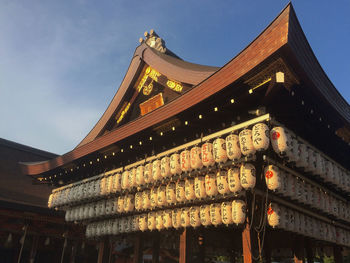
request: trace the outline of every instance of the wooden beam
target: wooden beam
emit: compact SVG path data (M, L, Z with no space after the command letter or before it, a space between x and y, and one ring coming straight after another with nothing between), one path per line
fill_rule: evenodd
M334 261L336 263L343 263L342 247L341 249L341 247L336 245L336 246L333 247Z
M160 233L158 232L157 231L153 237L153 241L152 254L152 263L159 263L159 259L160 245Z
M105 243L104 241L100 241L99 244L98 258L97 263L103 263L103 259L104 249Z
M304 257L304 239L301 237L296 237L294 241L293 249L294 259L294 263L303 263L305 262Z
M140 263L142 262L143 254L143 240L142 233L140 233L136 235L134 243L134 254L133 263Z
M305 239L305 245L306 253L307 263L314 263L314 256L312 243L310 239Z
M252 246L250 229L249 220L247 219L245 228L244 229L242 232L242 241L243 253L243 257L244 263L251 263L253 262L252 253Z
M180 236L179 247L179 263L186 263L187 251L187 229L184 229Z

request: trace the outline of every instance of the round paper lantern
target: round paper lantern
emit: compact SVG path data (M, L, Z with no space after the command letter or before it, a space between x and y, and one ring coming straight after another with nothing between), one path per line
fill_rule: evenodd
M136 170L136 183L138 186L142 186L145 182L144 177L144 166L140 165L142 166L138 166Z
M137 170L134 166L134 169L133 167L129 173L128 183L130 188L132 188L136 187L136 172Z
M176 190L175 183L169 183L166 187L166 197L167 203L172 204L176 203Z
M139 219L139 227L140 231L144 232L145 231L148 229L147 220L147 214L141 214L138 219Z
M250 156L254 154L255 154L256 151L253 144L252 135L252 131L249 129L243 129L239 134L239 138L240 148L243 155Z
M135 195L135 210L139 211L140 210L143 208L142 199L142 192L137 192Z
M180 222L181 220L181 226L185 228L185 227L189 227L190 225L190 217L189 208L187 207L181 209Z
M252 128L252 135L253 145L256 151L260 151L267 150L269 146L270 141L269 136L269 130L268 126L264 123L256 123Z
M157 205L157 187L156 189L155 187L151 189L150 194L150 203L152 208L155 208Z
M113 208L114 204L113 203L113 199L110 199L106 200L106 202L105 211L106 215L110 215L112 214L114 209Z
M123 213L124 211L124 196L119 196L117 200L117 212L119 213Z
M100 195L106 195L107 191L106 192L107 188L106 181L106 177L102 177L100 180Z
M144 167L144 177L145 183L148 183L146 184L153 182L152 171L152 163L147 163Z
M304 169L307 171L313 173L315 173L316 169L316 154L314 150L310 148L308 148L308 166Z
M214 203L210 205L210 220L212 224L213 225L218 226L216 225L222 224L221 213L221 205L218 203Z
M162 185L158 187L157 192L157 203L159 207L165 206L167 204L166 193L166 187Z
M105 202L106 201L102 200L98 202L98 207L97 212L98 216L102 216L105 215Z
M203 226L207 226L211 225L210 214L210 205L203 205L201 206L200 207L200 219L201 223Z
M107 194L109 194L113 193L113 183L114 179L113 175L109 175L107 178Z
M140 230L139 227L138 220L138 216L132 216L132 231L135 232Z
M287 156L289 162L292 162L297 163L298 162L300 157L299 148L299 144L298 140L290 135L288 135L288 136L290 143L290 151L288 151L286 152Z
M113 193L120 192L121 190L121 174L119 173L117 173L113 175L113 184L112 188Z
M283 218L281 214L281 210L279 205L275 203L270 203L268 208L267 215L268 224L272 227L274 228L279 227L277 228L281 227L281 223L282 219Z
M194 169L200 169L204 166L203 165L201 157L201 148L196 146L192 148L191 147L190 154L191 168Z
M230 168L228 171L228 183L229 189L232 193L237 194L242 190L242 186L241 185L239 176L240 174L240 169L236 168Z
M123 172L122 175L122 181L121 185L122 184L121 186L123 190L125 190L129 188L129 171L127 170Z
M215 164L215 161L213 155L213 147L212 143L207 142L202 145L201 150L202 161L203 165L207 167Z
M124 211L126 212L130 212L134 210L134 195L128 194L130 195L126 195L124 199Z
M172 211L170 210L167 210L163 211L163 224L166 229L168 229L172 227Z
M301 233L305 234L306 233L305 224L305 215L303 213L299 213L299 223L300 221L299 230L300 235Z
M214 140L213 145L213 154L215 162L219 163L223 163L227 161L228 157L227 158L226 148L226 144L225 139L219 138L218 138Z
M177 202L184 202L186 200L185 195L185 186L184 181L177 181L176 186L176 198Z
M151 212L149 213L148 214L147 222L148 224L148 229L151 231L156 229L156 214L155 212Z
M161 172L161 161L159 160L155 160L154 162L153 160L152 167L152 173L153 181L157 181L161 179L162 179Z
M161 212L157 212L156 215L156 229L160 231L160 230L164 229L163 218L162 214L163 214L162 210Z
M245 222L246 216L246 205L244 201L242 200L233 200L232 205L232 219L233 223L237 224L242 224Z
M220 194L226 194L230 193L229 185L228 182L228 178L227 171L223 170L217 172L216 181L217 179L217 189Z
M294 211L294 231L292 232L300 233L300 213L298 211Z
M101 233L102 225L100 223L100 222L96 224L95 232L95 236L99 237L100 235L101 237Z
M90 203L89 209L89 213L88 218L92 218L96 217L96 212L97 206L96 208L96 203Z
M185 180L185 196L186 200L191 201L189 200L194 200L196 196L195 197L194 184L194 180L189 178Z
M233 160L237 160L241 158L241 151L239 141L239 136L234 134L230 134L230 135L226 137L225 142L226 140L226 152L229 159Z
M190 210L190 225L195 228L199 227L201 225L200 216L200 207L198 206L194 206L196 207L191 207Z
M190 152L189 150L185 150L180 153L180 161L181 169L183 172L187 172L191 170L191 165Z
M222 223L228 225L233 223L232 216L232 203L230 202L224 202L222 203L221 204L221 215Z
M296 190L296 178L295 176L291 174L286 172L285 174L287 183L287 190L285 194L287 196L295 200L297 195Z
M171 174L175 175L176 174L181 174L182 170L181 171L180 159L180 155L176 153L175 153L171 155L170 160L170 170Z
M245 163L241 165L240 170L240 182L242 187L247 190L249 189L253 189L255 187L256 181L256 171L255 166L249 163Z
M325 178L326 169L325 166L325 160L323 156L318 152L316 152L316 159L315 161L316 165L315 170L315 174L321 176L321 178Z
M170 167L170 158L167 156L166 156L161 159L161 176L164 178L169 177L171 176Z
M175 229L177 229L181 227L181 209L175 209L173 210L172 211L172 224Z
M265 181L268 189L273 191L280 190L281 190L282 186L283 182L282 184L283 177L281 175L282 172L280 170L277 166L273 165L269 165L265 168L264 172L265 176Z
M53 194L50 194L49 196L48 203L48 207L51 208L52 206L52 204Z
M146 210L150 208L151 207L150 196L150 191L148 190L146 190L142 192L142 204L143 204L142 206L144 210Z
M68 209L65 214L65 221L70 222L71 221L71 217L72 211L71 209Z
M209 196L214 196L218 194L218 192L216 182L216 175L212 174L207 174L205 177L205 186L206 194Z
M290 142L287 134L289 133L282 127L275 127L270 131L270 135L271 143L273 148L276 153L282 155L287 153L285 152L290 152L291 150Z
M127 217L123 217L122 219L121 217L121 233L126 233L128 230L129 225L128 220L128 218Z
M340 182L341 170L337 164L334 164L333 167L333 171L334 175L332 183L338 186L340 185Z
M206 197L205 182L205 178L202 176L198 176L200 177L196 177L194 181L195 187L195 194L196 198L201 199Z

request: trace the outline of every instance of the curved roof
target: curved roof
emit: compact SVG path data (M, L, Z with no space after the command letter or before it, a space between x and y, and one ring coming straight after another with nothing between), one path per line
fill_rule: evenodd
M121 86L105 113L90 133L74 150L45 163L33 165L24 165L23 168L28 175L36 175L49 171L104 148L125 138L163 121L195 105L223 89L252 70L272 56L278 54L297 73L299 77L308 82L314 93L336 113L346 124L350 124L350 107L335 88L322 69L312 51L300 26L292 6L289 3L263 32L235 57L220 69L197 65L182 61L155 51L143 44L138 47ZM143 62L145 62L167 76L182 82L188 83L196 86L178 98L146 115L128 123L98 138L98 133L111 115L113 109L117 107L136 73Z

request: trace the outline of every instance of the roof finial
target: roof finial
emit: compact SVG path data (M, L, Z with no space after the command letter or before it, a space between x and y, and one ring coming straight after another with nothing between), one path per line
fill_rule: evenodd
M165 41L158 36L154 29L151 29L149 34L146 30L146 32L144 32L145 39L141 38L140 37L139 42L142 44L144 42L149 46L152 48L153 48L162 53L164 53L166 52Z

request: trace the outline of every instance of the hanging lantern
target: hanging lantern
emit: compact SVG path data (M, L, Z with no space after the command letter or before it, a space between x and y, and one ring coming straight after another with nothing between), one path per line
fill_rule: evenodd
M231 224L233 223L232 216L232 203L230 202L225 202L221 203L221 215L222 223L226 225Z
M181 226L185 228L190 226L190 217L189 208L187 207L181 209L181 214L180 218L181 222Z
M338 165L336 164L334 164L333 167L333 172L334 174L333 179L331 183L336 185L339 186L340 176L340 169Z
M268 126L264 123L256 123L252 128L252 135L253 145L256 151L260 151L267 150L269 146L270 139L269 138L269 130Z
M236 168L230 168L228 171L228 179L229 189L232 193L237 194L241 191L242 191L242 187L240 181L239 174L240 176L240 169Z
M217 188L219 193L222 194L226 194L230 193L229 185L228 182L228 178L227 171L225 170L222 170L218 171L216 176L217 184Z
M304 169L307 171L313 173L315 173L316 169L316 154L314 150L310 148L308 148L308 166Z
M107 195L111 194L112 192L113 194L113 182L114 178L113 175L109 175L107 178ZM81 185L83 186L83 190L85 185Z
M161 159L161 176L164 178L169 177L171 176L170 167L170 158L167 156L166 156Z
M171 155L170 160L170 170L171 174L175 175L176 174L181 174L182 170L181 171L180 159L180 155L176 153L175 153Z
M129 194L124 197L124 211L126 212L130 212L134 210L134 195Z
M166 229L168 229L172 227L172 211L170 210L167 210L163 211L163 224Z
M148 214L147 223L148 225L148 229L151 231L156 229L156 214L155 212L151 212L149 213Z
M106 183L106 177L103 176L100 180L100 195L106 195L107 186Z
M215 164L215 161L213 157L213 147L212 143L207 142L202 145L201 150L202 161L203 165L207 167Z
M210 205L210 220L212 224L212 225L216 226L220 224L222 224L221 213L221 205L219 203L215 203Z
M298 142L298 149L299 157L297 161L296 162L296 166L299 167L306 168L308 165L308 150L306 145Z
M191 165L190 152L189 150L185 150L180 153L180 159L181 169L183 172L187 172L191 170Z
M207 226L211 225L210 214L210 205L203 205L201 206L200 207L200 219L201 223L203 226Z
M71 209L68 209L65 214L65 221L70 222L71 221L71 217L72 211Z
M254 154L255 154L256 151L253 144L252 135L252 131L249 129L243 129L239 134L239 139L240 147L242 154L247 155L245 156L250 156Z
M186 200L185 195L185 186L184 181L177 181L176 186L176 198L177 202L184 202Z
M293 175L289 173L285 172L285 176L287 183L287 192L286 190L285 195L289 197L294 200L295 200L297 195L296 190L296 177Z
M153 182L152 171L152 163L147 163L144 167L144 177L145 183L148 183L146 184Z
M102 200L98 202L97 211L97 216L101 216L105 215L105 202L106 201Z
M175 229L177 229L181 227L181 209L175 208L177 209L172 210L172 224Z
M137 186L136 183L136 170L137 170L134 166L134 169L133 167L129 173L128 183L130 188L133 188Z
M210 196L214 196L218 194L216 182L216 175L212 174L207 174L205 177L205 190L207 195Z
M269 165L265 168L264 172L265 176L265 181L268 189L274 191L276 191L281 190L283 183L283 177L280 175L283 173L277 166L273 165Z
M273 148L276 153L282 155L286 154L286 152L290 152L291 149L289 140L288 139L287 130L282 127L275 127L270 131L270 135L271 143Z
M138 220L138 216L131 216L131 231L134 232L141 230L139 228Z
M152 208L155 208L157 205L157 188L155 187L153 187L150 192L150 203Z
M138 166L136 170L136 183L138 186L142 186L145 182L144 177L144 166L140 165L142 166Z
M106 215L110 215L112 214L114 209L113 208L114 204L113 203L113 199L108 199L107 201L106 199L106 204L105 211Z
M122 184L121 186L123 190L125 190L129 188L129 171L127 170L123 172L122 175Z
M198 206L194 206L196 207L191 207L190 210L190 225L194 228L196 228L200 226L201 225L200 216L200 207Z
M121 233L126 233L130 230L128 228L129 226L128 217L125 217L121 218Z
M145 210L149 209L151 205L150 200L150 191L148 190L146 190L142 192L142 202L143 206L142 204L144 210Z
M287 151L286 154L289 162L292 162L297 163L300 157L299 148L299 144L297 139L293 137L288 133L288 139L290 142L290 151Z
M294 211L294 231L292 232L300 233L300 213L298 211Z
M123 213L124 211L124 196L119 196L117 200L117 212L119 213Z
M113 188L112 192L115 193L120 192L121 190L121 174L117 173L113 175L113 183L112 190Z
M239 141L239 136L234 134L230 134L230 135L226 137L225 142L226 140L226 152L229 159L233 160L237 160L241 158L241 151Z
M247 190L249 189L253 189L255 187L256 181L256 171L255 166L249 163L243 163L240 168L240 182L242 187Z
M194 180L189 178L185 180L185 196L186 200L190 201L195 199L194 182Z
M246 216L246 205L244 201L242 200L233 200L232 205L232 219L233 223L237 224L242 224L245 222Z
M225 163L227 160L228 159L226 151L226 146L225 139L219 138L218 138L214 140L213 145L213 154L215 162L220 163Z
M283 219L282 212L281 214L281 209L279 205L275 203L270 203L267 212L267 216L268 224L273 228L280 228L281 226L281 222Z
M138 219L139 221L139 227L140 231L144 232L145 231L148 229L147 220L147 214L141 214Z
M167 204L166 195L166 187L162 185L158 187L157 192L157 203L159 207L165 206Z
M206 196L205 182L205 178L202 176L198 176L200 177L196 177L194 181L195 189L195 194L196 198L201 199L205 198L207 195Z
M100 180L98 179L94 181L94 190L93 197L98 197L100 194L100 190L101 192L100 187ZM113 190L114 188L114 183L113 185Z
M194 169L200 169L204 166L203 165L201 157L201 148L196 146L192 148L191 147L190 154L191 168Z
M98 215L96 214L97 212L97 204L95 201L94 203L90 203L89 214L89 218L94 218Z
M142 192L137 192L135 195L135 210L139 211L140 210L141 210L143 206L142 201Z
M162 214L163 214L162 210L161 212L157 212L156 215L156 229L159 231L163 229L164 229L163 218Z
M172 204L176 203L176 190L175 190L176 188L174 183L169 183L166 187L166 199L168 204Z
M152 167L152 173L153 181L157 181L161 179L162 178L161 173L161 161L159 160L155 160L154 162L153 160Z

